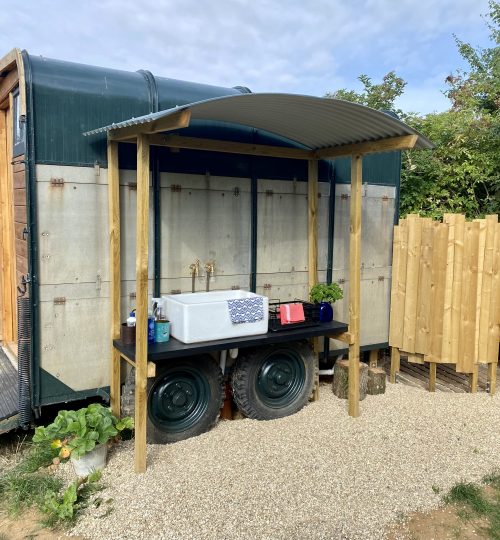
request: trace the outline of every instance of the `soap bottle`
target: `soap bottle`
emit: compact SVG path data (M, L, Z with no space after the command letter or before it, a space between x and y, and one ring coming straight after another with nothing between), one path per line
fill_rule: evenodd
M136 325L136 321L135 310L132 310L130 313L129 317L128 317L126 322L128 327L135 327Z

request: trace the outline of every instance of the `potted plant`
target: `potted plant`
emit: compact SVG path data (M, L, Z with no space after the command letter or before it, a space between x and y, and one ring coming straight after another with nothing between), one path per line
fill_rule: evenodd
M338 283L323 284L319 283L311 287L310 294L310 301L316 304L319 304L319 320L322 322L330 322L333 318L333 309L331 305L334 302L343 298L343 292Z
M41 426L36 428L33 438L34 443L49 441L53 448L59 448L59 456L62 460L71 459L77 476L87 476L92 470L103 469L106 463L107 444L110 439L118 437L121 431L133 428L133 418L125 417L119 420L111 413L111 409L97 403L93 403L87 407L75 411L71 410L60 410L54 422L45 427Z

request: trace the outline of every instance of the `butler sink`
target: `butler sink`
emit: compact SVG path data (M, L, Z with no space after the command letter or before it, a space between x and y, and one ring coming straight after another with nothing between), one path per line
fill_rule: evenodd
M233 324L230 317L227 300L253 298L261 296L254 293L237 290L219 291L181 294L164 296L168 318L171 322L170 335L184 343L192 343L261 334L268 332L268 298L263 295L264 313L264 319L256 322Z

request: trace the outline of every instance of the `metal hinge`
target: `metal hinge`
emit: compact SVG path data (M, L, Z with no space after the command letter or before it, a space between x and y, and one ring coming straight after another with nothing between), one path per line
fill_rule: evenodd
M239 187L235 187L233 191L233 195L236 197L238 197L240 194L240 189Z
M172 289L171 292L171 294L175 295L176 294L181 294L181 289Z
M379 281L384 281L385 277L383 275L379 275L381 276L378 276L378 281L381 282Z
M344 284L346 280L344 278L340 278L338 281L339 284Z
M65 184L64 178L58 178L52 177L50 181L51 186L56 187L64 187L64 182Z
M269 189L265 191L266 196L272 196L274 195L274 191L271 189Z
M131 182L129 182L128 185L129 190L131 190L136 191L137 189L137 183Z
M22 164L26 164L26 160L22 159L15 159L10 162L11 165Z
M53 301L54 305L62 305L66 303L66 297L55 297Z
M384 195L383 197L382 195L382 200L383 202L387 202L389 199L390 198L386 195Z
M263 289L266 290L268 290L272 288L272 284L268 283L267 283L263 285Z
M136 292L130 292L129 294L129 298L131 301L136 299Z
M345 194L341 194L341 199L343 200L347 200L349 197L349 195L344 193Z
M171 191L174 192L181 192L182 190L182 186L179 184L172 184L170 187Z

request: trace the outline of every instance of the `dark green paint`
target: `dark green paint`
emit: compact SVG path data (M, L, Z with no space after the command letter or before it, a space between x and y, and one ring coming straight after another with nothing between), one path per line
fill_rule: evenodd
M258 374L256 387L255 388L258 397L266 406L274 408L282 408L294 403L304 387L306 375L304 363L300 355L292 350L288 348L286 349L279 349L270 353L263 361Z
M41 399L39 405L46 405L65 402L68 401L74 401L97 395L109 401L109 387L96 388L77 391L68 386L42 368L40 368L40 387Z
M202 372L185 365L180 361L178 365L171 368L161 377L155 381L149 394L148 403L148 412L152 421L158 428L168 432L181 432L189 429L198 423L208 408L211 396L209 382Z

